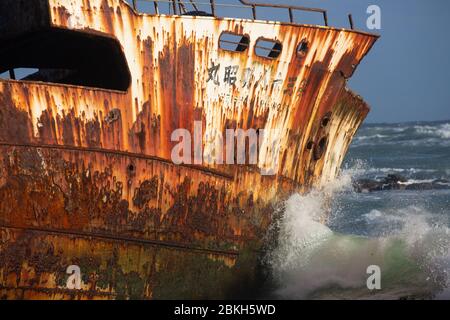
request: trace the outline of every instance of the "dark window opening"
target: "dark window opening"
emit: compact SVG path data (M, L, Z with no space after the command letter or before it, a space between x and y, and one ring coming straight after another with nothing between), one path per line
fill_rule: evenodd
M321 127L323 128L327 127L331 119L331 112L329 112L322 118L321 123Z
M316 161L322 158L322 157L325 152L327 145L327 139L326 137L322 137L317 144L314 149L314 160L316 160Z
M114 90L126 91L130 84L131 78L127 63L119 42L115 39L88 32L79 32L57 29L53 29L23 36L3 42L0 48L0 77L7 79L13 79L82 86Z
M282 49L282 45L280 42L272 40L266 39L258 39L255 45L255 53L256 55L261 57L274 59L278 57L280 54Z
M307 53L309 48L308 44L306 40L302 40L299 44L297 48L297 53L300 57L304 57Z
M132 163L130 163L127 167L128 172L131 173L135 173L136 169L135 165Z
M223 32L220 36L219 41L219 47L224 50L228 51L239 52L244 52L249 46L250 40L248 36L244 35L240 35L227 32Z

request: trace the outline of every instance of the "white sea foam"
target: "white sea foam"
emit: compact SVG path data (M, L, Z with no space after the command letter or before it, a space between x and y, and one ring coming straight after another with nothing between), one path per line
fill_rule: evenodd
M381 143L386 146L394 145L407 146L419 146L423 145L428 146L434 146L438 145L445 146L450 146L450 123L443 123L439 124L404 124L400 126L395 126L365 127L358 132L353 141L353 146L369 146L378 145Z
M414 126L414 130L415 129L417 133L422 134L433 136L436 136L443 139L450 139L450 123L446 123L436 126L424 125L420 125Z
M348 192L351 179L354 173L346 171L337 182L328 186L322 191L313 191L305 195L293 195L286 203L282 219L278 222L278 245L267 254L266 261L274 276L278 286L275 295L285 298L390 298L394 299L406 296L430 297L437 293L443 295L448 285L450 234L446 225L431 221L434 215L418 206L409 206L384 210L372 210L362 215L370 225L386 229L380 237L371 238L334 232L327 226L321 223L329 207L330 199L338 197L343 191ZM382 290L378 292L370 292L366 286L366 270L369 265L379 265L382 271ZM389 228L394 222L399 228Z
M356 142L357 141L360 141L372 139L381 139L389 137L387 135L377 134L373 134L375 135L359 136L355 137Z
M398 182L398 184L403 185L409 185L418 184L427 183L431 183L435 181L435 179L410 179L404 182Z
M366 171L369 173L375 173L379 172L386 173L393 173L391 172L398 173L434 173L438 171L434 169L433 169L411 168L371 168Z
M438 128L438 133L442 138L446 139L450 139L450 124L443 124L439 130Z

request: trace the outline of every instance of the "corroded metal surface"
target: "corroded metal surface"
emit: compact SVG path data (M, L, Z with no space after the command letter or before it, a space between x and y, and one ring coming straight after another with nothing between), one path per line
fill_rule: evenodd
M204 17L145 15L135 13L126 2L116 0L35 0L32 8L39 12L37 21L31 21L29 30L17 18L14 31L3 35L27 37L29 31L70 30L117 39L123 50L131 77L131 84L127 92L26 81L0 80L0 232L0 298L142 298L175 297L225 297L242 271L244 275L254 261L254 254L242 254L258 249L270 221L273 206L295 191L303 192L314 186L321 186L335 177L353 135L368 112L366 104L345 88L346 81L376 40L376 36L347 30L270 22ZM171 142L171 133L180 127L194 132L194 121L200 121L203 129L202 145L205 153L212 151L207 138L209 132L223 132L230 128L277 129L281 145L278 163L272 163L274 149L264 140L257 166L208 164L190 165L174 165L170 158L175 142ZM219 37L225 31L250 36L249 48L243 52L232 52L219 49ZM255 43L258 38L274 39L282 44L281 54L276 60L255 56ZM72 264L80 265L84 276L82 291L65 289L66 267ZM262 176L259 170L268 164L276 166L276 175ZM297 55L297 46L302 41L309 43L306 55Z

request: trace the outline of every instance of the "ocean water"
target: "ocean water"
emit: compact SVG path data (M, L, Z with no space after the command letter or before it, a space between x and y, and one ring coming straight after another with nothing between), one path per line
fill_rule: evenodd
M281 218L272 229L277 230L275 244L269 251L264 260L270 270L274 283L271 293L273 297L289 299L450 299L450 190L394 190L366 193L355 193L351 182L362 178L381 179L388 174L399 174L408 180L407 184L437 180L450 180L450 121L446 122L365 125L360 129L351 146L340 177L334 183L305 195L294 195L279 209ZM378 266L380 270L381 289L369 290L366 283L369 276L366 269L372 265ZM322 224L324 216L328 216L328 223Z

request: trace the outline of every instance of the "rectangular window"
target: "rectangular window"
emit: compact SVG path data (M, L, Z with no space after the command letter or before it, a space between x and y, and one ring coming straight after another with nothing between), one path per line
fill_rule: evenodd
M249 46L250 41L249 37L245 35L241 35L228 32L224 32L220 35L219 42L219 47L224 50L228 51L237 52L243 52L247 50Z
M282 49L282 44L278 41L267 39L261 38L259 39L258 39L255 45L255 54L258 56L266 58L274 59L278 57L281 53Z

